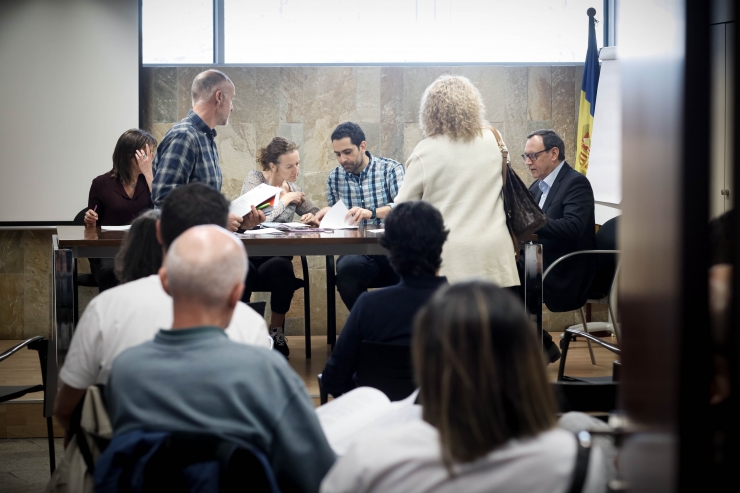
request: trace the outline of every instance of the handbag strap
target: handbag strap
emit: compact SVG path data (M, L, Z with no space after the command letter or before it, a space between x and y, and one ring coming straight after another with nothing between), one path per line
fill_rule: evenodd
M495 127L491 126L489 128L492 132L496 140L502 155L502 170L503 186L506 186L507 176L508 152L498 131Z
M591 437L588 432L582 431L575 436L577 446L575 466L572 474L570 487L567 493L578 493L582 492L586 479L590 460L591 444Z

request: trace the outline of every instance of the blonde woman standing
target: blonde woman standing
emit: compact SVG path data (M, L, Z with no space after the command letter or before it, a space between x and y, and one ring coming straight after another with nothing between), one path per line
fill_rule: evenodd
M514 248L507 229L502 196L502 156L496 140L485 119L485 109L479 92L466 77L443 75L429 86L422 97L419 121L425 139L418 144L406 163L406 177L395 201L426 200L440 210L450 234L443 250L440 275L447 277L451 283L473 278L482 278L503 287L519 286Z

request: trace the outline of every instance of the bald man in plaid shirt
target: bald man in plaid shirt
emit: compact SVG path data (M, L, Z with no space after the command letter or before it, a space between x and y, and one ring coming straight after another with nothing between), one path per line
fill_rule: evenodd
M395 206L394 201L403 181L405 170L403 164L390 159L373 156L368 152L364 133L357 123L346 122L339 125L332 134L331 139L335 155L340 165L331 172L327 181L327 200L330 206L319 211L315 220L320 221L329 209L341 199L348 208L352 223L360 225L382 225L382 220ZM399 279L391 267L386 256L350 255L352 256L340 256L337 262L337 273L336 282L339 293L347 308L351 310L358 298L371 284L375 287L394 285Z
M217 126L226 125L233 107L233 99L235 95L235 86L225 74L217 70L208 70L196 75L191 88L192 108L186 117L169 130L159 145L153 162L154 178L152 186L152 200L156 207L160 207L169 193L177 187L192 182L201 182L221 192L222 178L215 138ZM239 229L250 229L265 220L264 214L253 207L251 212L242 217L230 213L228 219L228 228L232 231Z

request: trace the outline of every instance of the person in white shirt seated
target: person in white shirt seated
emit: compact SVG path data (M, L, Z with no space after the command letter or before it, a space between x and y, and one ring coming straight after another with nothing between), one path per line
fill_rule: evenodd
M477 281L441 288L415 318L412 351L415 377L420 389L419 397L422 407L422 419L360 436L334 465L322 482L321 493L348 492L418 493L425 492L567 492L574 477L578 447L575 434L556 427L556 401L547 379L541 350L523 307L514 294L489 283ZM606 490L601 450L592 448L582 491L593 492Z
M55 415L62 426L69 432L71 416L90 385L106 383L113 360L125 349L152 340L159 329L171 326L173 318L172 298L164 291L158 275L154 274L110 289L94 298L87 307L76 328L64 364L59 373L60 385L55 404ZM189 228L199 225L212 224L226 228L229 203L220 193L202 184L194 183L173 190L164 202L157 228L157 238L161 244L165 255L168 248L177 237ZM270 348L271 344L264 319L256 312L240 301L225 332L229 338L237 342Z

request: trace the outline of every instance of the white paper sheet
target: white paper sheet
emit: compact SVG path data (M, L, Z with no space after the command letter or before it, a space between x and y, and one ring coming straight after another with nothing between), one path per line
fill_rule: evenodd
M382 229L373 229L367 230L368 232L373 233L384 233L384 228Z
M127 231L130 229L131 225L125 225L123 226L101 226L101 230L104 231Z
M274 228L261 228L254 230L247 230L240 234L244 236L250 236L268 234L278 234L282 235L286 233Z
M345 219L346 216L349 211L343 201L339 200L326 214L321 221L319 227L327 229L357 229L358 227L350 224L349 220Z
M231 202L229 209L230 212L241 217L251 212L251 206L256 206L275 196L275 201L279 200L280 193L282 189L278 187L273 187L264 183L263 183L241 196Z
M402 401L392 402L379 390L368 387L359 387L317 408L316 413L329 444L338 455L343 455L358 438L366 434L395 425L421 420L421 406L413 404L417 398L418 390Z

